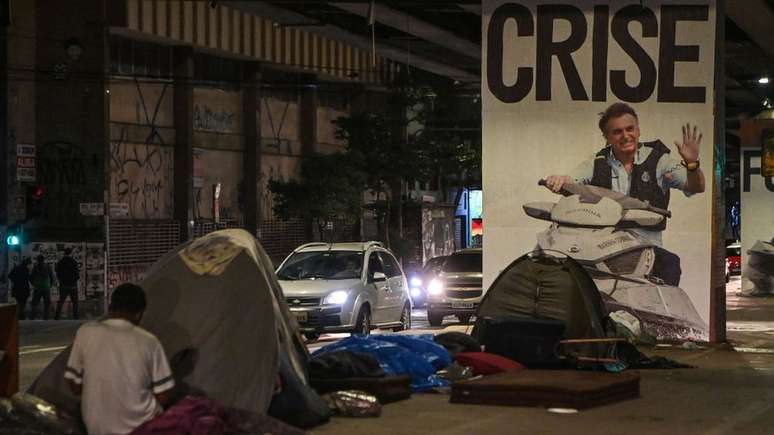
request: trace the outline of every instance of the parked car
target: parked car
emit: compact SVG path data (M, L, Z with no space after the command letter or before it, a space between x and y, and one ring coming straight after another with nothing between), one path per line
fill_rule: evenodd
M741 275L741 245L737 243L726 246L726 282L728 282L731 275Z
M316 339L322 332L348 332L368 335L372 328L393 328L397 330L409 329L411 325L411 301L406 276L392 253L379 242L355 242L351 243L308 243L297 248L282 262L277 271L278 278L291 312L298 322L301 330L308 339Z
M443 261L440 272L427 286L428 295L427 310L428 321L431 326L440 326L445 315L454 315L463 323L467 323L475 312L483 297L482 248L472 248L458 251L449 256Z
M412 299L413 307L418 308L425 307L428 299L427 290L427 286L440 272L443 262L448 256L440 256L429 259L423 267L408 274L409 278L410 293Z

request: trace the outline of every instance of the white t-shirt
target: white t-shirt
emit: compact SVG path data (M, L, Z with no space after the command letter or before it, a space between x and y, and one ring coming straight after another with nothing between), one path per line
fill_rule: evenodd
M163 411L154 394L164 393L175 385L164 350L156 336L123 319L109 319L104 321L84 324L77 332L64 377L82 386L81 403L82 416L90 435L103 435L126 434Z

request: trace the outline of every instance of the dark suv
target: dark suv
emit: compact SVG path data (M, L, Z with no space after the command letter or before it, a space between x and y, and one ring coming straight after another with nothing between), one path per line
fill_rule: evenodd
M440 326L445 315L455 315L463 323L468 322L480 303L483 296L482 282L483 278L482 267L482 249L478 248L457 251L445 259L439 275L427 284L428 297L427 308L428 320L431 326Z

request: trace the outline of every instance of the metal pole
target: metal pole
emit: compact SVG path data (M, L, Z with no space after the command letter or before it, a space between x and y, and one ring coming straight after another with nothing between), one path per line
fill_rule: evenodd
M104 190L104 211L103 216L105 224L104 264L104 272L103 295L103 314L107 315L108 311L110 290L108 286L109 281L108 272L109 274L110 248L110 204L109 202L110 198L109 189Z

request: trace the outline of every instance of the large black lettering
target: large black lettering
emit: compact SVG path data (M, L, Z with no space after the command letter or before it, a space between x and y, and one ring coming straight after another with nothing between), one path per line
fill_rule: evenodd
M761 170L760 166L752 167L752 159L761 157L761 150L745 150L743 153L743 174L744 174L742 190L744 192L751 192L751 179L753 175L759 176L761 174ZM771 177L764 177L764 185L770 192L774 192L774 179Z
M498 7L493 13L489 25L487 35L487 82L490 92L499 100L506 103L514 103L522 100L531 91L533 80L533 70L529 67L517 67L517 79L514 84L509 86L504 83L503 74L504 43L503 38L505 22L509 19L515 19L517 26L517 36L531 36L535 33L531 12L526 7L516 4L508 3Z
M615 40L632 59L640 71L640 83L635 86L629 86L626 81L625 70L610 70L610 84L612 93L618 98L624 101L636 103L647 100L652 94L655 88L657 77L656 65L644 49L632 36L628 30L629 23L636 21L642 26L642 37L658 37L658 24L655 14L649 9L634 4L620 9L613 18L611 26L611 32Z
M607 97L607 81L608 45L609 34L608 29L609 7L606 5L599 5L594 7L594 20L592 42L593 52L592 67L592 101L606 101Z
M675 62L697 62L699 58L699 46L695 45L676 46L676 25L678 21L708 21L708 5L661 5L661 30L659 52L659 73L657 101L662 102L704 103L706 99L706 92L705 87L683 87L675 85Z
M571 96L572 100L589 100L577 69L573 61L571 54L579 49L584 43L587 33L587 26L585 17L582 11L575 7L568 5L539 5L537 9L536 76L536 101L551 101L551 69L552 57L556 56L561 68ZM558 42L553 41L554 21L558 19L567 20L570 24L570 35L566 40Z

